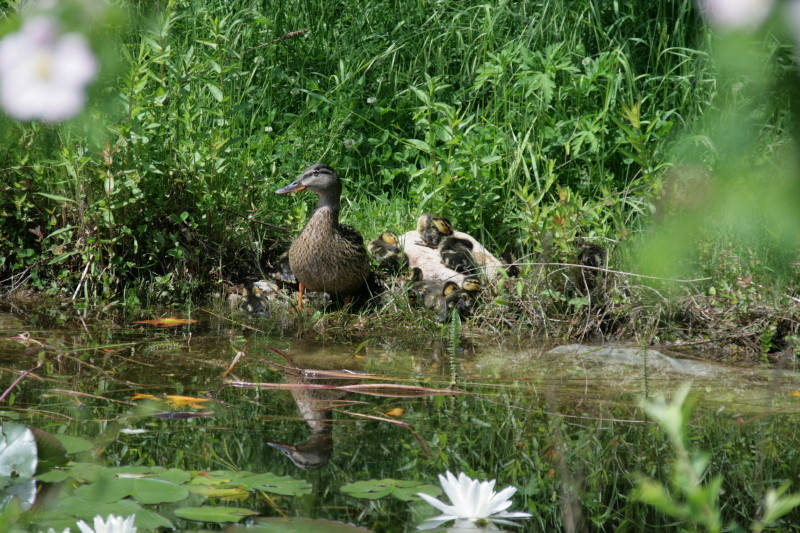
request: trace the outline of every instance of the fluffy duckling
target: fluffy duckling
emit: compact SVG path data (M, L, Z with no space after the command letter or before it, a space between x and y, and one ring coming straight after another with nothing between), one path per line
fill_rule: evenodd
M269 316L268 297L269 292L276 293L278 288L265 281L259 281L246 284L243 289L243 297L238 305L240 311L256 316L263 317Z
M453 226L448 219L441 217L435 217L429 214L422 214L417 221L417 231L419 232L423 245L432 248L436 248L439 244L443 237L451 236L454 232Z
M426 307L437 311L437 322L444 323L447 319L451 310L456 310L462 318L467 315L474 305L475 298L471 297L472 291L480 291L480 281L475 277L466 278L460 289L455 281L447 281L443 283L439 283L422 279L422 271L418 268L414 268L412 273L410 294L414 300L420 302Z
M397 273L405 265L405 260L399 245L399 239L395 233L391 232L383 232L380 236L369 243L368 248L369 252L377 259L380 267Z
M438 246L442 264L451 269L462 273L474 271L476 267L474 258L472 254L473 244L468 240L452 236L448 236L441 239Z
M451 310L457 309L461 299L460 290L457 283L452 281L448 281L441 285L436 284L433 289L425 294L425 305L430 308L438 311L437 322L442 323L446 321Z

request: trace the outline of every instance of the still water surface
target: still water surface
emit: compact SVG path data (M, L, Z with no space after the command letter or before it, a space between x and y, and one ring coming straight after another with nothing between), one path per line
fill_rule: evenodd
M498 489L512 483L520 489L511 508L536 514L523 530L544 531L564 515L565 476L578 487L631 486L624 474L643 468L639 438L651 439L652 427L638 406L643 396L672 391L680 382L691 381L698 400L696 410L733 432L738 422L793 409L800 380L794 372L724 366L637 347L545 346L532 340L505 342L462 337L457 356L442 338L413 332L402 338L345 338L310 332L295 334L283 323L280 331L267 320L198 313L194 324L163 328L146 325L61 327L35 316L6 311L0 314L0 359L4 390L21 372L43 362L41 367L19 384L1 408L5 414L50 432L88 438L97 444L90 460L113 465L156 465L192 470L226 469L270 472L308 481L314 489L309 496L225 503L246 506L268 516L286 515L341 520L379 531L406 531L435 513L423 502L357 499L341 492L341 486L357 481L388 478L436 482L437 473L463 471L481 479L498 479ZM623 495L614 491L602 501L602 509L615 509ZM188 529L201 526L177 519L175 525ZM197 400L169 401L166 396L186 396ZM608 479L594 479L603 469Z

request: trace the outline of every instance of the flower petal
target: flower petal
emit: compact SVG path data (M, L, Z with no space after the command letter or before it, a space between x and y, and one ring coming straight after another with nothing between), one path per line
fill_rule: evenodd
M455 509L451 506L427 494L423 493L417 493L417 495L436 508L444 513L456 516Z

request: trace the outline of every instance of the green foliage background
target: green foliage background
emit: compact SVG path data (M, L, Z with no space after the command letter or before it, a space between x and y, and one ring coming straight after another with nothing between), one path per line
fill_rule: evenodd
M740 85L727 86L707 54L712 38L691 0L618 2L598 0L514 2L364 0L345 2L178 0L145 1L124 1L127 19L108 20L91 35L104 60L104 74L94 88L92 105L82 118L60 127L0 120L3 147L0 173L0 275L5 287L31 286L93 301L120 298L133 303L143 296L182 301L221 282L260 276L300 227L313 204L310 198L289 199L272 194L309 164L324 161L335 167L345 180L344 217L368 237L384 230L407 231L423 210L442 214L498 251L511 250L523 258L571 259L576 238L593 239L611 247L640 229L642 220L655 212L665 172L676 160L674 148L711 131L705 112L743 94ZM792 122L791 89L766 82L767 98L758 98L753 157L757 159L787 143ZM764 41L780 77L794 71L790 39L780 36ZM301 30L308 32L276 42L281 36Z

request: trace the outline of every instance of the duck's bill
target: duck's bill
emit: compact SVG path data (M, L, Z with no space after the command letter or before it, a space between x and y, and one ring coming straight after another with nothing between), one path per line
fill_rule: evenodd
M285 186L280 188L275 191L276 194L283 194L297 192L305 189L305 186L300 184L300 180L297 180Z

